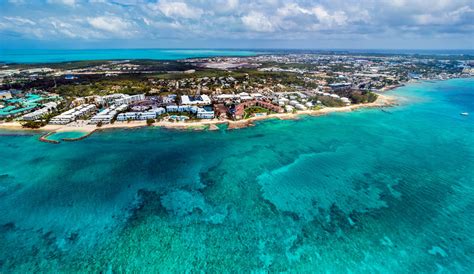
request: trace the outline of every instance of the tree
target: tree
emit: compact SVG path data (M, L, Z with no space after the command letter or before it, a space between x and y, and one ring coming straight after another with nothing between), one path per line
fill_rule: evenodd
M23 122L22 127L26 128L37 129L42 127L46 125L46 122L42 121L28 121L24 123Z
M146 120L147 125L150 126L154 124L155 123L155 119L150 118Z
M101 127L103 124L103 122L101 121L99 121L96 126L99 127Z

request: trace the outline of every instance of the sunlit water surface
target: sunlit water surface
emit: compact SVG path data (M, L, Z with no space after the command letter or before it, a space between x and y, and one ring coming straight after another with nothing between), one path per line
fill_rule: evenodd
M1 132L0 140L0 272L52 271L136 271L140 272L202 270L221 272L232 271L277 271L349 273L433 272L470 273L474 270L474 99L474 79L412 84L391 92L399 97L400 106L382 110L376 109L334 114L322 117L304 117L296 121L265 121L252 128L231 131L199 132L174 131L154 128L97 132L83 141L55 145L39 142L38 136L16 132ZM461 116L460 112L470 112L471 116Z

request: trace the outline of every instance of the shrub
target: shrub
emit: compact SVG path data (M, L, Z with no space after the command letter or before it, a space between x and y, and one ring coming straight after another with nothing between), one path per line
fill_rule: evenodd
M147 125L150 126L154 124L155 123L155 119L152 119L150 118L146 120Z

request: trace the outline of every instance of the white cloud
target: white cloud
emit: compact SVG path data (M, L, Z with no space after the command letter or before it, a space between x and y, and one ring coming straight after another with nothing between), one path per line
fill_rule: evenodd
M348 18L347 17L344 11L334 11L331 15L324 7L320 6L317 6L312 8L312 13L318 18L319 22L323 24L328 26L337 25L342 25L346 24Z
M203 13L201 9L189 6L183 2L174 2L162 1L150 6L156 11L160 11L161 13L167 17L176 19L180 18L191 19L196 19L200 18Z
M18 25L35 25L37 24L33 21L29 19L20 17L10 17L6 16L3 18L9 21L17 24Z
M270 21L263 13L253 11L248 14L242 17L242 21L245 26L250 30L260 32L271 32L275 30L275 26Z
M118 34L121 33L127 33L129 32L131 28L131 24L128 22L118 17L110 16L101 16L97 17L89 18L87 20L91 26L95 28L96 29L104 31Z
M76 3L76 1L74 0L47 0L48 3L53 4L60 4L70 6L74 6Z
M68 38L75 39L108 39L138 37L146 40L159 38L176 39L225 39L294 40L301 39L320 40L329 37L364 37L368 40L372 37L396 37L401 39L409 35L418 37L462 34L465 38L474 36L474 1L468 0L316 0L156 0L43 0L55 6L42 4L38 1L14 0L0 1L0 10L7 10L0 19L0 39L6 36L17 37L40 37L54 39ZM24 3L19 6L13 3Z

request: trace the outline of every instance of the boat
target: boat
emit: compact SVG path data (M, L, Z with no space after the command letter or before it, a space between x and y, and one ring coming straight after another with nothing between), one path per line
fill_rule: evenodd
M462 112L461 115L466 116L470 115L469 114L468 112Z

